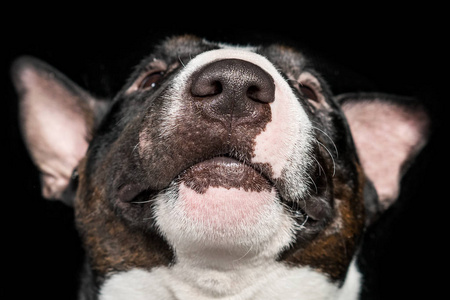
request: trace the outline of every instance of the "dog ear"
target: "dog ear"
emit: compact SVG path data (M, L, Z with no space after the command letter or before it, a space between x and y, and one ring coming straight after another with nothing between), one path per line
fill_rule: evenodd
M366 175L372 183L378 195L378 209L383 210L389 207L397 198L399 191L401 178L412 161L426 143L428 134L429 121L427 113L414 99L374 93L344 94L337 98L348 121L360 160ZM372 215L377 212L368 212Z
M103 106L102 101L96 100L86 92L55 69L43 62L31 57L21 57L13 63L11 71L14 85L18 94L21 129L27 147L34 162L41 172L42 193L45 198L69 201L62 196L69 183L73 172L86 152L96 121L96 116Z

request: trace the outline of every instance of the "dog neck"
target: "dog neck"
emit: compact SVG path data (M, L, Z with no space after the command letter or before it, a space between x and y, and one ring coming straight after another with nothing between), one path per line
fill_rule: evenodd
M113 299L118 299L122 296L127 298L131 293L135 300L145 300L152 294L153 299L166 299L170 300L183 299L187 300L194 299L199 300L216 298L236 300L258 299L262 300L287 299L327 299L348 300L357 299L359 292L360 275L353 262L350 268L345 284L341 288L331 283L328 277L308 267L300 268L291 268L281 263L273 261L266 261L249 266L245 266L241 264L237 267L222 270L215 268L204 269L182 261L172 267L161 267L154 269L150 272L140 269L135 269L114 275L106 281L101 290L100 300ZM315 284L301 285L300 282L313 282ZM117 298L109 298L113 296Z

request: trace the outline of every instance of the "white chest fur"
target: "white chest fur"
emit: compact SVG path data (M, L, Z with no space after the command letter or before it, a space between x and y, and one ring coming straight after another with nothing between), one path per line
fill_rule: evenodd
M328 280L325 276L309 268L288 268L279 263L271 262L250 270L237 270L222 272L215 270L197 270L181 265L177 265L171 268L162 267L154 269L150 272L140 269L134 269L127 272L115 274L108 279L101 288L100 295L100 300L120 300L124 299L145 300L173 300L177 299L184 300L204 300L209 299L248 300L252 299L263 300L302 300L323 299L354 300L358 299L360 275L353 262L351 266L344 287L339 288Z

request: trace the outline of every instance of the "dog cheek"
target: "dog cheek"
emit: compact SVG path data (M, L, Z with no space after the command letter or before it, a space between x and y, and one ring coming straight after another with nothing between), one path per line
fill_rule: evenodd
M314 241L306 244L300 242L281 256L281 260L294 265L307 265L328 275L332 281L340 282L344 279L350 263L357 248L359 241L364 230L364 223L365 219L363 190L365 183L365 178L361 168L357 163L355 163L356 173L354 181L343 180L335 176L333 180L334 184L333 194L334 200L334 210L332 218L326 223L322 229L313 236Z
M155 230L137 230L132 228L120 218L108 202L103 180L98 180L106 175L105 164L92 173L87 174L86 171L91 169L85 166L89 159L84 159L79 166L79 187L74 205L76 225L90 259L91 266L101 278L111 272L127 270L134 267L152 268L157 266L168 265L173 259L173 252L161 236Z
M150 158L150 154L152 154L147 150L152 149L153 143L150 135L148 131L146 130L141 130L139 134L139 139L137 147L138 147L138 151L140 156L141 157L148 160Z

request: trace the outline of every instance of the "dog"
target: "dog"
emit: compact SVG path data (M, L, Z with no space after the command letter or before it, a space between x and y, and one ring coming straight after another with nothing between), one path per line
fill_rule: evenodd
M427 141L429 119L423 107L415 99L379 93L353 93L335 95L309 58L295 49L281 45L257 46L238 46L212 42L188 35L168 38L158 45L135 69L122 89L112 100L97 99L51 66L33 57L20 57L12 66L12 76L19 100L21 128L26 146L41 175L42 193L45 198L60 200L74 208L76 224L87 254L79 298L84 300L143 299L359 299L362 277L356 258L365 229L397 199L401 177Z

